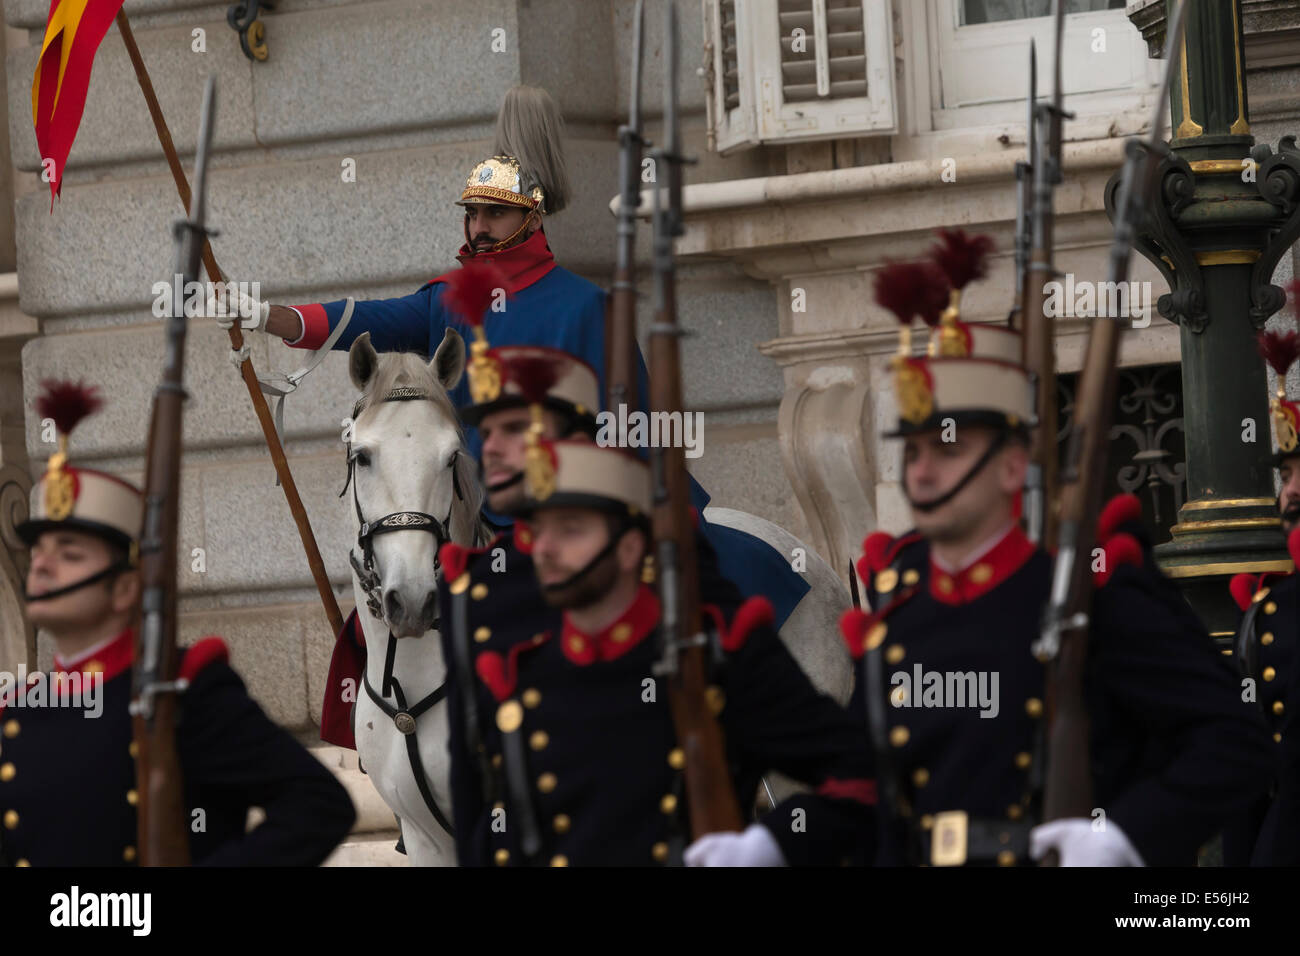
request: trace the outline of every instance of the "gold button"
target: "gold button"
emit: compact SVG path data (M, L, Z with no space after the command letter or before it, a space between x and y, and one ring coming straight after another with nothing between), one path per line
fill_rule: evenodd
M923 830L929 830L933 828L934 818L931 814L925 814L920 819L920 825Z
M1031 698L1026 701L1025 705L1026 713L1032 718L1038 719L1042 714L1043 710L1042 701L1036 698Z
M493 768L500 768L502 765L502 754L497 753L492 756L491 761Z
M500 811L504 810L505 806L503 801L498 801L494 803L494 810Z
M490 629L484 626L476 629L474 633L474 638L476 642L485 642L490 639L491 635Z
M1274 635L1270 632L1265 632L1260 639L1260 643L1265 646L1271 645L1274 640Z
M677 807L677 799L675 795L671 794L667 794L660 800L660 810L665 814L670 814L674 813Z
M552 858L550 865L553 867L568 867L568 858L563 855L557 855Z
M568 832L571 825L571 821L569 816L564 814L554 816L553 823L554 830L558 833L562 834Z
M886 568L877 574L874 582L876 591L882 593L891 592L896 587L899 577L898 572L893 568Z
M487 586L481 582L473 586L470 591L471 598L475 600L480 600L487 596L488 590Z
M632 635L632 626L624 622L615 626L610 634L611 640L615 643L625 643Z
M510 856L508 849L500 848L494 852L494 862L499 866L503 866L508 863Z
M906 701L906 689L900 685L894 688L890 694L891 703L896 707L902 707Z
M1274 702L1272 705L1272 710L1276 715L1280 715L1284 713L1284 706L1283 702L1279 700Z
M941 574L936 578L936 585L939 591L944 594L949 594L953 591L954 587L952 580L949 576Z
M910 733L906 727L902 726L897 726L892 728L889 735L890 743L895 747L902 747L909 741Z
M19 868L27 868L31 866L30 862L25 859L20 859L16 861L15 866Z
M132 789L127 791L126 797L127 803L135 807L138 803L138 794L136 790Z
M568 638L568 643L571 650L577 654L582 654L585 649L585 641L579 636L571 634Z
M894 644L885 650L885 658L887 663L891 665L896 665L904 659L905 655L905 650L902 645Z
M537 781L537 788L543 793L549 793L555 790L557 783L557 779L554 773L546 772L541 775Z
M654 844L651 851L653 859L658 862L664 862L668 859L669 853L669 848L667 843L663 842L659 842Z
M1015 758L1015 764L1020 769L1028 769L1032 762L1032 758L1030 754L1026 752L1019 752Z
M1007 813L1008 818L1012 820L1019 820L1023 815L1023 809L1018 803L1008 806Z
M865 647L866 651L873 651L882 644L888 629L885 623L882 621L875 624L868 633Z
M1270 682L1274 680L1276 676L1276 669L1270 666L1271 667L1265 667L1262 673L1263 680L1266 682Z
M916 787L921 788L925 787L929 780L930 775L927 769L922 767L914 771L912 777L913 782Z
M1280 732L1276 732L1272 735L1275 742L1280 743L1282 739L1282 736Z
M3 733L6 738L12 739L18 736L20 729L19 722L15 719L11 719L6 721L3 727Z
M128 750L129 754L133 759L138 757L138 743L133 740L129 745Z
M13 780L16 775L16 769L13 763L7 762L0 766L0 782L8 782Z
M525 707L532 709L539 705L541 698L541 692L534 688L530 688L525 690L521 696L522 701Z
M133 862L136 858L137 852L135 847L129 845L124 848L123 855L123 860L126 862Z
M458 595L464 592L470 586L470 576L468 572L464 572L449 586L449 591L454 595Z
M997 859L998 865L1004 867L1013 866L1015 862L1015 854L1009 850L1004 850L999 852Z
M1263 614L1271 615L1275 613L1277 609L1276 603L1272 601L1268 601L1263 608Z
M669 752L667 759L669 766L675 770L680 770L684 767L685 761L683 749L675 748Z
M549 740L549 736L545 731L539 730L533 733L530 737L530 746L532 750L539 751L544 749L548 746Z
M919 573L913 569L909 569L904 572L902 576L902 581L905 586L911 586L916 584L919 580Z
M705 692L705 697L712 714L715 716L719 715L725 707L726 700L724 690L716 685L710 685Z
M4 828L12 830L17 828L19 820L19 816L17 812L13 810L7 810L3 818Z
M977 585L981 585L987 583L993 576L994 572L992 566L986 563L981 562L973 567L968 574L970 580Z
M1263 588L1256 591L1252 598L1252 603L1257 603L1263 600L1270 592L1270 588Z
M104 670L104 666L102 662L98 660L92 660L83 667L83 672L93 674L102 673Z
M515 732L521 724L523 719L523 709L517 701L510 700L501 704L496 715L496 722L499 729L502 733L507 734Z

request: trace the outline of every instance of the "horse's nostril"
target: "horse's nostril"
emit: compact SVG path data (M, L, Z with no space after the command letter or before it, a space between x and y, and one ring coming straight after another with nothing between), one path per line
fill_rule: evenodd
M390 622L400 620L403 612L403 604L400 596L396 590L390 590L385 593L384 602L385 614Z

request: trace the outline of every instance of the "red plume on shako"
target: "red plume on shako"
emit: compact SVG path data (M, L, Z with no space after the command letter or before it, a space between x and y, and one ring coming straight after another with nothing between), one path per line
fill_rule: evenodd
M42 390L35 403L38 414L44 419L52 419L59 434L61 447L66 445L66 437L82 419L98 411L104 404L97 387L65 380L46 380L41 383Z
M1277 391L1270 401L1270 407L1279 453L1289 453L1297 449L1297 430L1300 425L1300 407L1286 398L1286 380L1288 372L1300 356L1300 335L1293 329L1286 332L1268 330L1261 332L1257 338L1259 353L1275 372L1277 376Z

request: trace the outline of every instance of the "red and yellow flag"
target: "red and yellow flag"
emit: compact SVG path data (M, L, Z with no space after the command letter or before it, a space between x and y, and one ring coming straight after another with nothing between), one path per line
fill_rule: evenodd
M33 122L43 168L49 170L52 198L60 193L64 168L84 110L95 53L122 5L124 0L51 0L46 30L32 85Z

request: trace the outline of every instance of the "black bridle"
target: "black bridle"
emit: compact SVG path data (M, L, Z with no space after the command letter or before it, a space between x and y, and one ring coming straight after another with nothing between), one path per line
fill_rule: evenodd
M375 619L384 620L381 593L382 577L376 568L373 541L376 536L397 531L416 530L428 532L435 537L435 581L442 571L438 551L451 540L449 527L456 501L465 500L456 469L460 451L453 456L451 464L454 496L445 519L440 521L427 513L416 511L394 512L372 522L366 520L361 509L354 474L357 460L348 441L348 476L339 497L351 486L359 527L357 543L363 553L360 559L354 546L349 553L350 562L365 595L367 607ZM393 674L397 639L389 628L381 689L377 691L369 681L367 671L363 668L363 684L369 698L392 722L405 739L411 769L426 807L446 833L454 836L452 825L434 800L423 765L416 736L417 718L446 697L445 681L419 701L409 706L399 680ZM432 400L428 392L412 386L398 386L380 399L381 403L401 401ZM353 421L362 409L364 397L353 406ZM396 707L386 701L389 695L396 699ZM440 629L440 620L434 619L433 628Z

